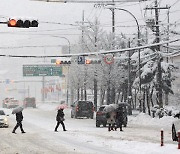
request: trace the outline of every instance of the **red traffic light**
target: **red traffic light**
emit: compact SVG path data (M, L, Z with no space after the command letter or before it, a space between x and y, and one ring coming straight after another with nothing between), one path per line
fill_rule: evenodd
M38 27L38 21L34 19L21 19L17 18L19 19L11 18L13 19L9 19L8 23L8 27L14 27L25 28L34 27Z
M8 27L16 27L17 21L14 19L10 19L8 22Z
M56 65L60 65L61 64L61 60L56 60Z
M86 59L85 63L87 64L91 64L91 60L90 59Z
M71 60L58 60L57 58L56 63L56 65L67 64L71 64Z
M99 59L86 59L85 64L100 64L101 62L101 60Z

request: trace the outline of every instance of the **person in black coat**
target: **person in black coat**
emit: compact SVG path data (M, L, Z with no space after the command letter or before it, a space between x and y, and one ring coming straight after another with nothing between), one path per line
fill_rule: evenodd
M64 122L62 121L66 120L64 118L64 114L63 109L59 109L57 113L56 119L57 123L56 127L55 128L55 132L59 132L57 130L59 126L59 124L61 124L63 128L63 131L67 131L65 128Z
M124 116L123 109L124 108L120 107L117 109L116 116L116 129L119 128L120 128L120 131L123 131L122 128Z
M22 133L27 133L23 130L22 123L23 119L23 115L22 112L18 112L17 114L16 112L16 119L17 123L12 132L13 133L17 134L15 133L17 132L15 132L18 127L20 127Z

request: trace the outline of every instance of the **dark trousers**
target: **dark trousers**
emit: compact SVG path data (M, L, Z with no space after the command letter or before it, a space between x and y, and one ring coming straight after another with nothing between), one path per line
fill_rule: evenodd
M14 133L19 126L20 128L22 133L23 132L24 132L22 125L22 122L20 121L18 122L17 123L15 127L14 127L13 131Z
M62 125L64 132L66 130L65 127L64 122L62 121L57 121L57 124L55 128L55 130L56 132L60 124Z
M109 124L108 127L108 131L114 130L115 128L115 124Z
M119 128L120 128L120 131L122 131L122 127L123 123L120 121L119 122L118 120L116 129Z

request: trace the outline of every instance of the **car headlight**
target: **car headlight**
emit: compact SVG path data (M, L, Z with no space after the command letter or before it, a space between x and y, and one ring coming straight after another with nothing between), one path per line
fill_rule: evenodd
M4 119L4 123L8 123L8 120L6 116Z

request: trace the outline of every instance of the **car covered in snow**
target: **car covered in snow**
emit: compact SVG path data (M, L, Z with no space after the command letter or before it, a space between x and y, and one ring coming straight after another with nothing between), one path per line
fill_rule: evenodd
M9 115L6 115L4 110L2 109L0 109L0 127L4 127L8 128L9 126L8 118L6 117Z
M104 108L108 105L101 105L103 106L99 107L98 111L96 113L96 127L100 127L100 125L103 125L103 127L106 127L107 123L106 112L104 112Z
M178 141L178 131L180 131L180 113L179 113L174 116L176 119L172 124L172 140L174 141Z
M8 97L4 99L2 103L2 107L5 108L14 108L18 106L19 106L20 103L18 102L20 101L14 98L10 98Z

